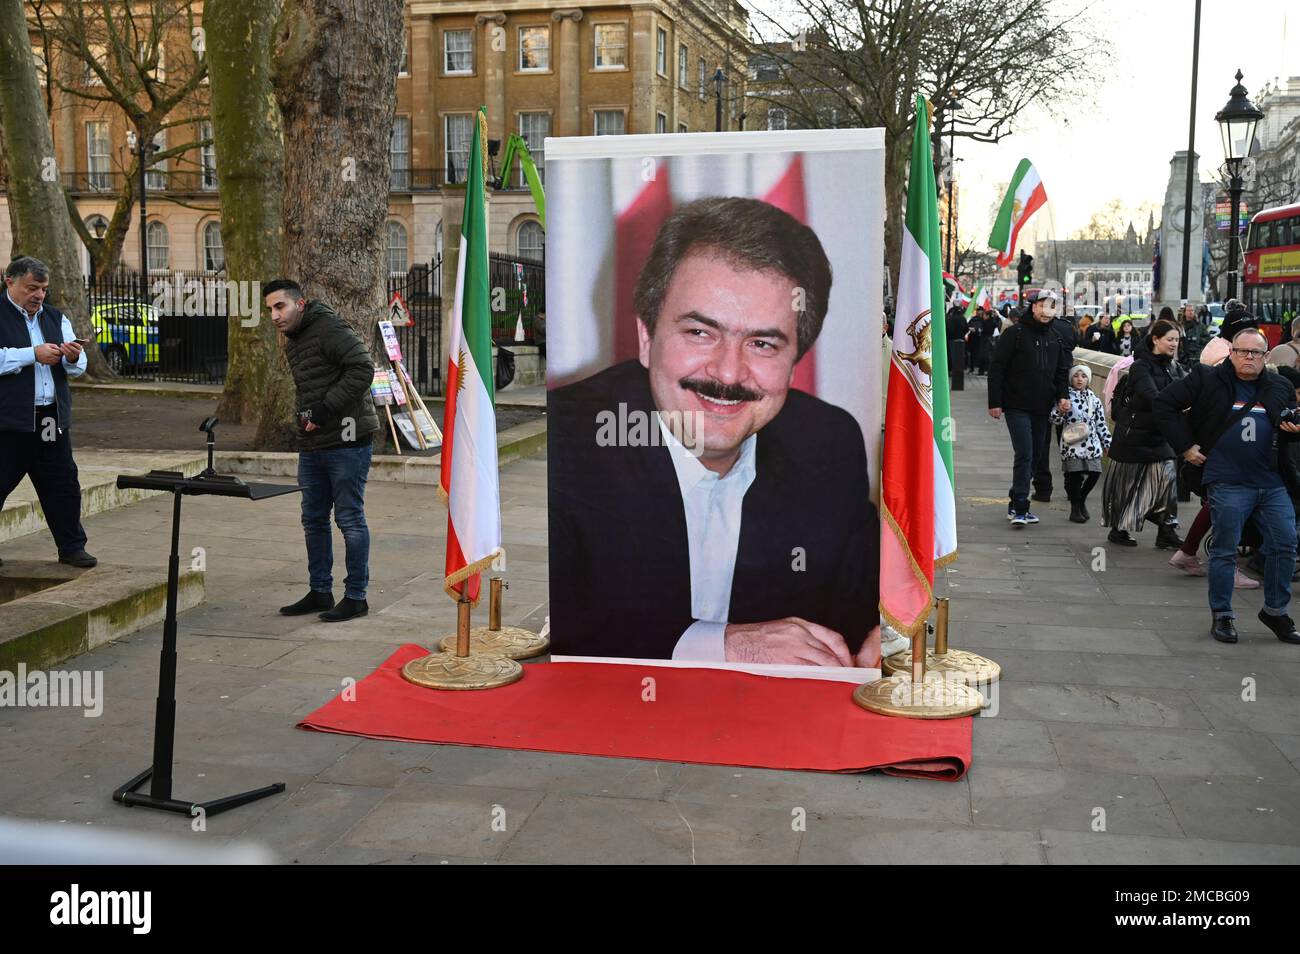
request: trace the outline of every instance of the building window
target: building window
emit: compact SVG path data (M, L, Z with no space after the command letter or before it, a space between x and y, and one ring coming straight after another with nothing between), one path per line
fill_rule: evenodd
M407 238L407 230L400 222L389 221L387 225L387 253L388 271L392 276L403 275L407 272L408 253Z
M656 35L656 70L659 75L667 77L667 32L662 28L657 28Z
M215 156L215 146L213 142L213 128L210 120L200 123L200 138L208 143L201 147L201 186L203 190L210 191L216 190L218 183Z
M467 180L473 129L474 114L449 114L445 118L445 161L446 183L459 183Z
M99 64L103 65L108 63L108 56L107 45L100 43L91 43L87 45L90 53L90 59ZM102 81L88 61L84 65L84 85L95 86L103 85Z
M146 189L154 191L164 191L167 186L167 160L154 161L146 170ZM166 149L166 130L159 130L153 138L154 153L159 153Z
M409 57L410 35L409 30L404 29L403 33L398 72L399 75L407 75L409 72Z
M706 95L706 65L702 56L698 63L698 98L703 101Z
M625 114L623 110L596 110L594 116L595 135L621 135L625 133Z
M519 71L544 71L549 69L549 26L526 26L519 28Z
M768 109L767 114L767 126L768 130L785 130L787 127L787 117L785 109L773 107Z
M410 156L410 118L406 116L395 116L390 139L390 191L409 191L411 187Z
M679 45L678 58L678 83L680 88L689 90L688 50L685 44Z
M149 223L146 230L146 238L148 265L149 271L154 272L166 271L169 266L169 243L168 230L162 222L155 221Z
M106 121L95 121L86 123L87 143L87 159L88 187L93 190L106 190L110 188L110 163L109 126Z
M667 118L665 114L661 113L656 113L655 132L658 133L666 133L667 129Z
M449 75L467 75L472 73L473 69L472 29L444 30L444 72Z
M224 249L222 241L220 221L210 221L204 226L203 235L204 261L204 269L208 272L220 272L224 267Z
M544 156L544 142L546 137L550 135L551 117L549 113L539 112L519 113L519 131L533 159L540 181L545 183ZM521 188L528 187L522 168L519 172L519 184Z
M683 123L679 123L677 129L677 133L685 133L688 131L687 124Z
M542 228L538 222L530 220L523 223L518 229L516 243L518 257L542 261L544 256L544 234Z
M32 49L33 58L37 73L39 83L43 88L47 83L47 75L46 64L43 49L40 47L33 46Z
M594 63L596 69L615 68L626 68L626 52L627 30L626 24L595 24L594 29L595 54Z

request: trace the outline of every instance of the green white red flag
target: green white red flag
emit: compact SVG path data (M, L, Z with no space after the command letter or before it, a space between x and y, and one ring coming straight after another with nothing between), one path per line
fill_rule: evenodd
M881 613L890 626L909 636L920 631L931 613L935 567L954 560L957 551L950 400L936 188L930 150L928 105L918 96L901 255L899 285L888 382L881 490ZM931 333L936 316L940 333Z
M449 349L439 492L449 505L444 587L450 596L478 603L482 573L502 551L498 465L491 353L491 316L483 153L485 111L480 108L472 137L462 223Z
M977 288L966 309L965 314L967 318L973 317L980 308L984 307L993 308L991 292L987 286L980 284Z
M1023 158L1018 165L1003 201L989 239L989 247L997 251L997 263L1001 268L1010 265L1015 257L1019 234L1023 226L1032 214L1046 202L1046 193L1039 174L1027 158Z

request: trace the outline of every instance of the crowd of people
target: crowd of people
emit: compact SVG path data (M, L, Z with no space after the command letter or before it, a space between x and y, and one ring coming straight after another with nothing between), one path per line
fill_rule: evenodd
M1101 519L1110 545L1136 548L1146 523L1155 525L1154 547L1171 551L1170 568L1206 580L1213 639L1236 643L1233 591L1262 586L1237 565L1241 551L1252 552L1246 568L1261 576L1265 603L1258 620L1283 642L1300 644L1300 635L1289 615L1291 583L1300 580L1300 411L1300 318L1285 333L1288 340L1269 351L1268 339L1240 301L1228 302L1221 332L1211 327L1196 307L1182 302L1178 315L1168 306L1147 323L1062 317L1057 294L1047 289L1033 293L1022 311L1000 316L985 308L966 325L969 370L987 375L989 415L1006 421L1015 456L1006 517L1015 531L1039 523L1030 501L1050 502L1053 491L1052 455L1059 456L1070 521L1084 525L1092 519L1086 501L1097 483L1101 482ZM1091 368L1076 359L1077 347L1117 355L1100 396L1093 390ZM1184 537L1180 535L1179 506L1195 499L1200 501ZM1208 562L1197 554L1208 535ZM949 314L949 337L957 329Z

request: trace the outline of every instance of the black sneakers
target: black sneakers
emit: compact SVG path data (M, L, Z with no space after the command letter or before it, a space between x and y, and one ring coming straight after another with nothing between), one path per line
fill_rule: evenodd
M367 615L368 611L368 603L364 600L354 600L345 596L338 604L328 611L318 614L321 620L327 622L340 622Z
M69 565L80 568L91 568L97 565L98 560L83 549L76 551L72 551L60 554L58 559L60 563Z
M1238 636L1235 628L1233 619L1226 617L1216 617L1213 621L1211 634L1215 640L1225 643L1234 643L1238 642Z
M293 616L319 612L333 608L335 604L332 593L310 591L307 595L295 603L280 608L279 612L284 615Z
M1300 632L1298 632L1294 623L1288 615L1271 615L1262 610L1258 614L1259 620L1275 634L1280 641L1293 644L1300 644Z

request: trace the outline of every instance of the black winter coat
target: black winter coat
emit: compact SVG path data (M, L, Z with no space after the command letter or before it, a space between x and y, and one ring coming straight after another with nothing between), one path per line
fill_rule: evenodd
M1231 415L1236 393L1236 370L1229 359L1215 366L1198 364L1185 376L1160 393L1154 404L1155 421L1175 453L1180 455L1195 444L1205 453L1223 430ZM1277 427L1281 410L1296 407L1295 390L1279 373L1263 370L1256 400L1265 410L1273 426Z
M285 352L295 383L299 423L297 442L299 450L317 450L364 443L380 428L370 391L374 376L374 364L366 347L352 327L323 301L310 301L306 307L302 322L296 332L286 336ZM307 419L318 427L309 433L301 427Z
M988 375L988 407L1018 410L1047 415L1056 402L1067 397L1068 375L1072 357L1072 348L1050 323L1045 325L1028 316L1001 332L996 345Z
M1159 393L1187 374L1172 356L1158 356L1153 353L1148 339L1144 339L1136 345L1133 363L1128 370L1130 399L1127 419L1122 423L1119 409L1112 407L1112 413L1117 415L1109 454L1112 460L1133 463L1150 463L1173 459L1178 456L1165 438L1154 413L1154 402Z

